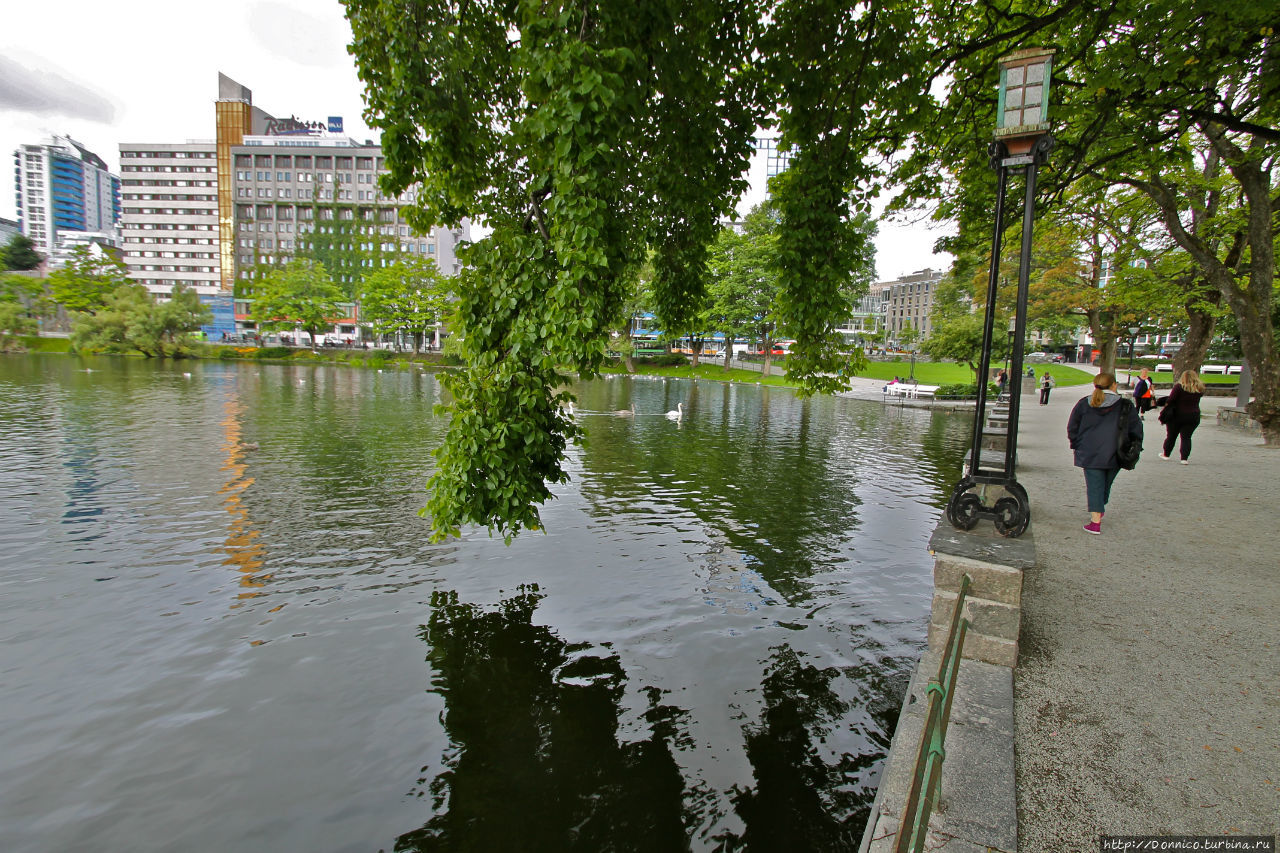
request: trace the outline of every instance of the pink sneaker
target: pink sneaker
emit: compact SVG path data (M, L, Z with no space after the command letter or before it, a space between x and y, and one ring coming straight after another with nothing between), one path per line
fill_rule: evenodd
M1083 527L1084 531L1096 535L1100 535L1101 531L1101 527L1100 523L1094 522L1090 522Z

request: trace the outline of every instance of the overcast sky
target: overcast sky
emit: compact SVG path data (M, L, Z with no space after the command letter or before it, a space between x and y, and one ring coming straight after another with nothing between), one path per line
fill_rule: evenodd
M0 216L16 219L11 153L21 144L41 142L53 133L73 136L118 171L120 143L174 143L194 139L212 140L219 70L252 90L255 105L276 116L322 121L329 116L342 115L347 134L361 140L378 136L362 121L362 87L345 49L351 35L338 0L229 0L192 6L149 0L118 4L91 3L86 0L65 0L50 7L39 3L8 4L0 37L0 153L4 156L0 196ZM926 267L946 267L950 258L930 255L940 231L882 223L877 244L878 277L891 278ZM753 190L742 202L743 211L764 196L764 162L761 156L751 172Z

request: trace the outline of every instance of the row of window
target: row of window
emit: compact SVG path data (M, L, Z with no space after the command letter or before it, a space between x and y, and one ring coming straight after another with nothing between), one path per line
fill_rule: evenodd
M215 225L199 223L126 223L121 224L122 229L129 230L196 231L212 231L217 230Z
M194 151L190 152L182 151L165 152L161 151L139 151L121 150L121 158L137 158L141 159L154 158L197 159L214 159L214 152L206 151Z
M261 154L255 155L235 154L235 168L268 168L331 169L348 170L355 169L368 171L384 169L384 158L380 157L375 158L362 156L306 155Z
M181 238L165 237L145 239L141 237L131 236L127 236L123 238L123 243L140 243L188 245L214 245L215 241L210 238Z
M206 187L217 188L217 181L211 181L165 180L135 180L126 180L122 182L122 186L127 187L151 186L172 187Z
M144 216L150 215L169 216L211 216L216 215L216 210L212 209L157 208L139 208L125 207L123 215Z
M165 165L159 166L122 164L120 172L167 173L199 173L216 172L216 168L208 166L175 166Z
M207 273L217 273L219 269L215 267L176 265L129 265L130 271L161 272Z
M203 259L214 259L218 256L214 253L194 252L151 251L131 252L129 257L157 258L180 258Z
M216 201L216 195L212 194L194 195L196 194L149 194L127 193L123 195L123 200L128 201L144 201L157 200L180 201L206 201L211 202Z

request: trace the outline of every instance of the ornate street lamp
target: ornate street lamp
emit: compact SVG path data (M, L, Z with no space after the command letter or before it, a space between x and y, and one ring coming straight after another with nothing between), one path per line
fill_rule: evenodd
M957 529L971 530L981 518L992 518L997 532L1005 536L1020 536L1030 524L1030 508L1027 493L1014 477L1019 419L1036 176L1055 142L1049 131L1048 111L1053 49L1028 49L1002 57L995 138L988 146L989 159L998 176L992 251L989 271L983 343L972 442L966 473L954 489L946 510L948 518ZM990 369L1006 191L1010 170L1024 170L1026 183L1022 230L1022 239L1012 345L1009 407L1003 465L997 465L994 457L983 459L981 451L986 412L986 378ZM1000 487L1004 492L989 508L985 499L989 487Z
M1140 330L1140 327L1135 325L1128 328L1131 338L1130 342L1129 371L1128 384L1132 385L1132 371L1134 356L1134 352L1136 345L1136 337Z

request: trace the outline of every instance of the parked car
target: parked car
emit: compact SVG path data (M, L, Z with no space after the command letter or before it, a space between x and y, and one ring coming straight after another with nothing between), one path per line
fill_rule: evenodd
M1034 352L1029 354L1028 358L1038 358L1042 359L1047 357L1047 353L1042 351Z

